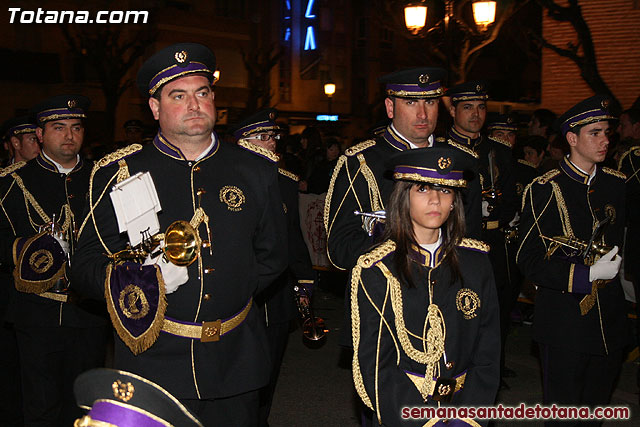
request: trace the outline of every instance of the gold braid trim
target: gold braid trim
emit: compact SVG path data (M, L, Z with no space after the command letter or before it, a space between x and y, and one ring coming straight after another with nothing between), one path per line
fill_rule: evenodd
M512 147L510 143L508 141L500 139L493 137L488 137L488 139L496 142L505 146L510 149L512 149Z
M366 163L366 161L361 153L356 156L360 162L361 166L362 173L364 177L367 182L369 191L370 203L373 211L383 210L384 206L382 202L382 199L377 182L373 173Z
M351 147L345 150L345 155L349 157L351 157L367 149L376 145L376 141L374 140L366 140Z
M240 139L237 144L251 152L256 153L265 157L276 164L279 161L279 157L274 153L266 149L255 144L249 142L244 139Z
M479 158L479 155L472 149L450 139L448 141L448 145L449 145L458 149L472 156L477 159Z
M4 177L16 171L26 165L26 162L22 161L15 163L8 166L4 168L0 169L0 178Z
M125 328L120 319L115 305L120 303L113 300L111 293L110 286L111 273L115 267L113 263L109 263L107 266L105 283L104 287L105 289L104 294L108 312L115 330L119 336L135 356L145 351L153 345L161 332L167 307L165 283L159 267L154 265L158 282L159 294L158 306L151 324L140 336L135 337Z
M640 147L640 146L634 146L632 147L622 154L618 161L618 165L617 166L618 170L621 170L624 159L628 156L634 151L639 149ZM0 171L0 175L1 177L1 173Z
M284 176L285 176L296 182L299 182L300 178L299 176L291 172L281 168L278 168L278 172Z
M536 182L540 184L545 184L550 180L561 173L559 169L552 169L541 176L536 178L532 181L532 183Z
M457 246L470 249L477 250L487 253L490 251L490 245L489 245L482 241L470 238L463 238Z
M557 202L557 205L563 229L563 233L565 236L574 237L570 221L568 210L561 190L559 185L554 181L550 181L552 186L552 190Z
M352 335L354 350L352 364L352 369L355 388L364 404L368 407L373 410L373 406L365 388L359 363L358 354L360 339L360 319L358 299L358 290L361 284L364 292L369 300L379 313L381 317L381 323L383 320L383 314L371 301L361 280L361 273L363 268L369 268L376 262L395 250L395 243L391 241L387 241L382 244L371 251L359 257L358 261L354 267L351 274L351 313ZM385 297L385 306L389 290L387 289L387 294ZM377 384L377 371L376 373L376 386ZM378 408L376 410L380 419ZM377 394L377 385L376 387L376 396Z
M611 175L624 180L626 181L627 177L624 173L607 167L602 167L602 171L607 174Z
M106 252L107 255L113 255L108 248L101 236L95 219L94 210L101 201L115 178L117 183L121 182L129 177L129 172L128 167L124 158L141 150L143 145L137 144L132 144L106 155L95 163L91 172L89 184L89 212L82 222L78 232L78 239L82 232L90 217L91 218L98 238ZM94 205L93 201L93 187L95 175L100 168L107 166L117 161L119 166L117 171L109 180L103 189Z
M523 159L518 159L517 162L524 165L531 167L535 169L536 168L534 164L530 162Z

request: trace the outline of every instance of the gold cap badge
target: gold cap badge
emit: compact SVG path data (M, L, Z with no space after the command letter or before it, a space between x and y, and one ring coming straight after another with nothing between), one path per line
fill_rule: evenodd
M115 398L119 399L125 402L129 401L133 397L135 390L134 386L130 382L124 383L117 379L116 381L112 383L112 388Z
M451 159L449 158L440 157L438 160L438 167L443 170L446 169L451 166Z
M76 107L77 103L75 99L71 99L70 101L69 99L67 103L68 107L68 108L72 109Z
M481 92L483 88L482 85L478 84L476 87L476 91L479 92Z
M174 56L177 62L181 63L181 64L185 62L187 60L188 56L187 52L183 50L183 51L176 52Z
M609 107L610 103L611 102L607 99L603 99L605 100L602 100L601 104L604 109L607 109Z
M423 84L425 84L429 82L429 75L425 74L421 74L418 78L419 82Z

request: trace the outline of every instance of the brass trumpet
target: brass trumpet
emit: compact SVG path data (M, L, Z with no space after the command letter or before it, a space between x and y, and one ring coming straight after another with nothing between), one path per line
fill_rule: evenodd
M178 266L188 266L194 262L200 254L200 250L202 243L196 230L188 221L179 220L172 223L164 233L158 233L152 236L143 233L143 237L142 242L134 247L128 247L109 256L118 263L128 260L132 260L142 263L150 253L154 257L158 252L158 247L163 239L165 244L160 250L168 261Z
M326 335L329 331L326 327L324 319L315 316L311 304L311 299L307 291L301 286L297 285L293 287L296 294L296 303L302 318L303 342L307 347L315 349L323 346L326 341ZM302 298L307 298L307 303L302 302Z
M549 237L541 235L542 238L552 243L551 244L546 254L546 258L549 258L561 246L562 246L571 250L571 256L579 256L583 258L585 265L590 266L594 264L601 256L612 250L612 248L602 243L593 240L589 243L574 237L562 236Z

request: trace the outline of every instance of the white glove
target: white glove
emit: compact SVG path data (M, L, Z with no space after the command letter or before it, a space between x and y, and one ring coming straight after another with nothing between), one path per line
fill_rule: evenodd
M604 255L590 267L589 276L589 280L592 282L596 280L611 280L617 275L620 268L622 258L618 254L618 246L614 246L614 248Z
M70 249L69 243L65 240L59 235L54 233L53 236L57 242L58 242L65 254L65 255L69 255Z
M153 258L149 254L145 260L144 265L148 265L157 264L160 268L163 279L165 283L166 295L174 292L183 284L187 282L189 278L187 266L178 266L166 260L162 253Z
M489 202L485 200L483 200L482 203L482 216L485 217L489 217L490 213L489 212Z

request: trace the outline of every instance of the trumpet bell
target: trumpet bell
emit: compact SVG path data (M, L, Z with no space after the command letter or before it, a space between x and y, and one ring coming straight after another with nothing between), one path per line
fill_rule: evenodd
M165 246L163 249L165 255L169 261L178 266L187 266L191 264L197 259L200 254L200 244L198 234L188 221L179 220L172 223L167 229L164 236Z
M326 334L328 331L326 328L324 319L318 317L313 318L308 318L304 321L302 325L303 333L303 342L307 347L315 349L323 346L326 341Z

